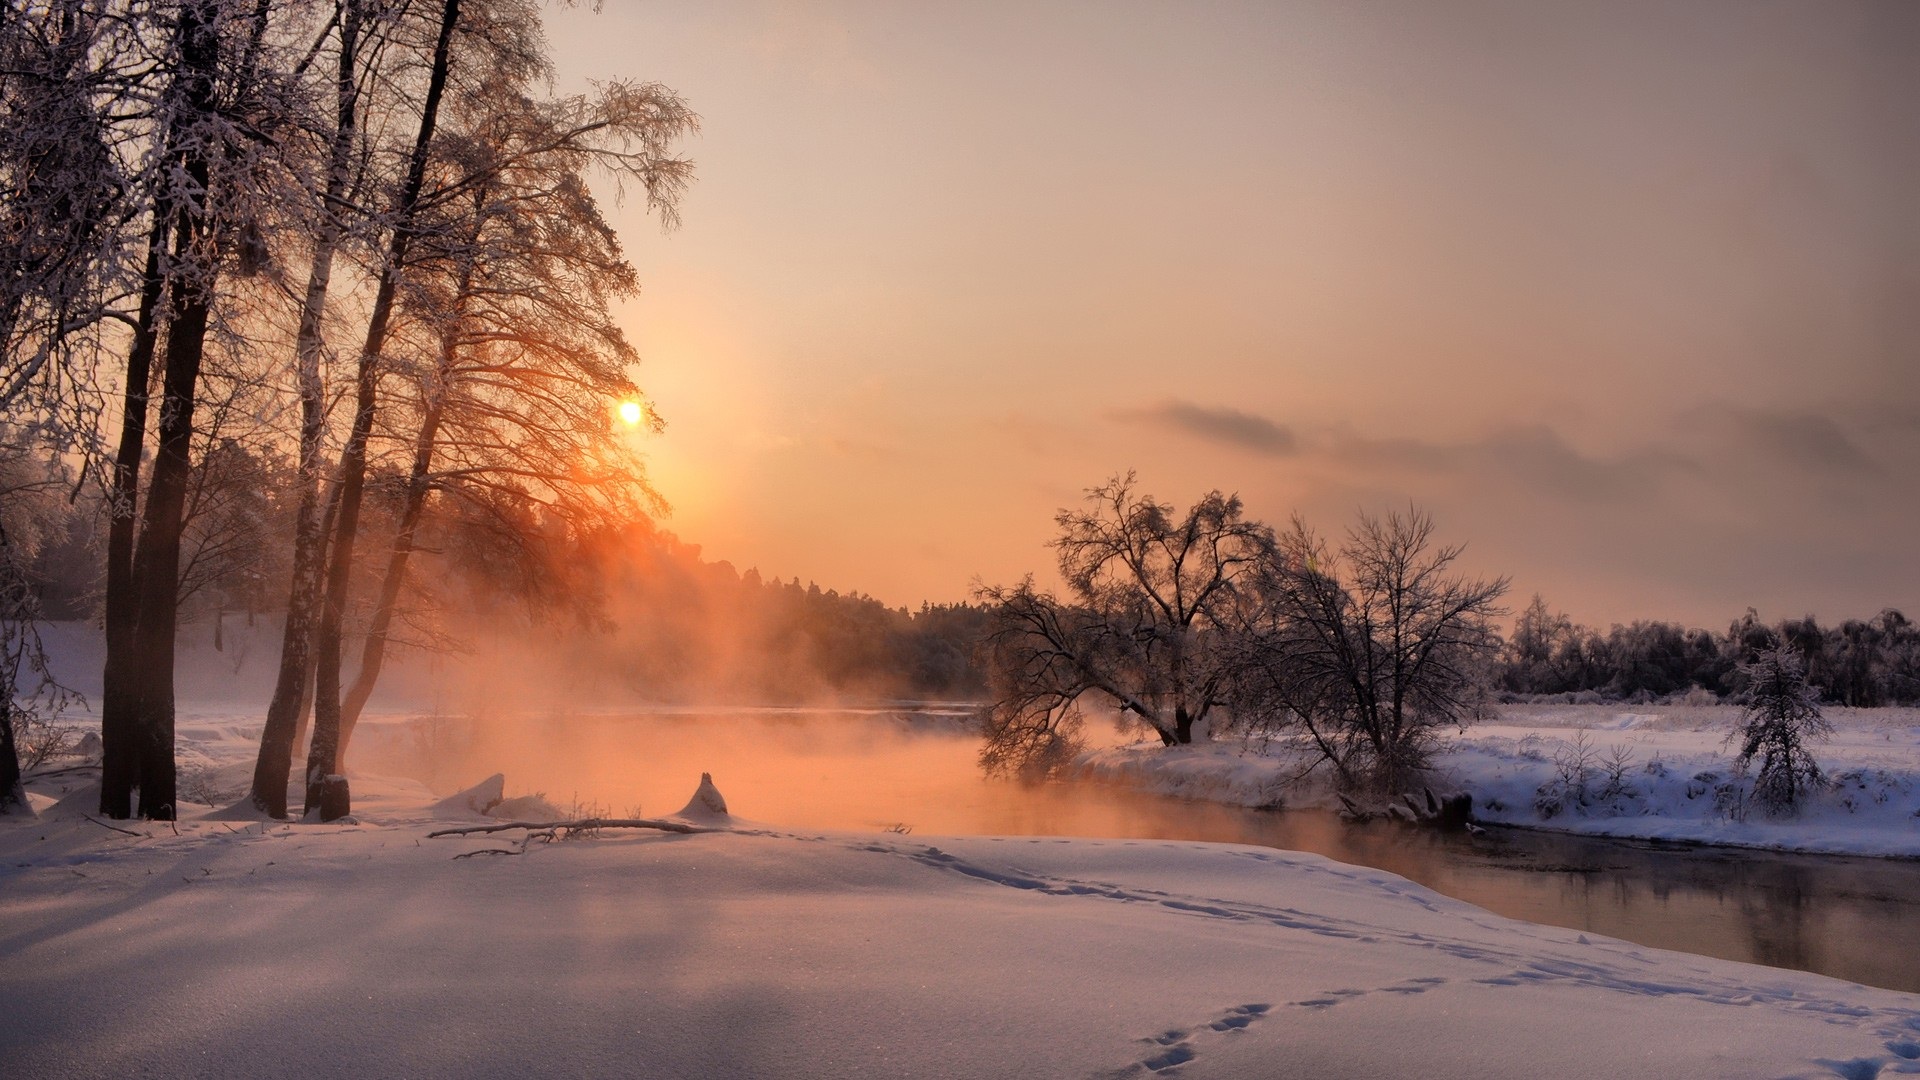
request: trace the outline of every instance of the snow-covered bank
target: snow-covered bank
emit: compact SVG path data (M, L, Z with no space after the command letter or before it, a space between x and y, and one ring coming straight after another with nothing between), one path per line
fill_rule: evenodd
M1774 819L1750 803L1750 778L1736 772L1725 736L1738 710L1731 707L1585 706L1504 706L1501 718L1454 737L1435 759L1434 789L1472 792L1476 817L1483 821L1595 835L1688 841L1796 851L1920 857L1920 709L1827 710L1836 734L1815 752L1833 783L1794 815ZM1295 781L1306 762L1275 744L1222 741L1171 750L1152 744L1089 751L1079 761L1082 774L1159 792L1244 806L1337 805L1323 784Z
M0 821L0 1056L10 1075L786 1077L906 1076L1469 1077L1857 1077L1920 1071L1920 998L1815 976L1691 957L1499 918L1386 873L1270 849L1174 842L912 837L791 831L754 824L697 836L626 833L528 847L523 855L454 856L505 845L496 837L433 839L426 792L363 778L359 823L323 826L197 821L116 833L64 806L35 821Z

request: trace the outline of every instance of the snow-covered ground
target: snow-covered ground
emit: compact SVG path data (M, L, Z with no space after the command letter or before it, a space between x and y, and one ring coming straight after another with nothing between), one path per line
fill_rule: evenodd
M1183 1077L1868 1077L1920 1072L1920 998L1810 975L1695 957L1500 918L1383 872L1272 849L1182 842L925 836L800 830L736 819L695 836L621 831L521 848L517 834L429 838L462 812L410 781L356 776L357 820L321 826L196 817L177 826L123 823L135 836L88 819L96 797L84 772L39 780L40 818L0 820L0 1073L28 1077L154 1076ZM243 769L254 733L238 718L207 712L182 724L183 738L213 778ZM752 791L726 790L735 814L753 817Z
M1434 790L1472 792L1478 820L1605 836L1679 840L1814 852L1920 856L1920 709L1826 710L1836 734L1814 750L1833 785L1817 792L1798 813L1772 818L1750 800L1751 777L1737 772L1726 737L1740 710L1730 706L1507 705L1499 719L1450 736L1445 749L1435 757ZM1084 773L1163 793L1248 806L1335 805L1328 789L1312 780L1296 782L1303 760L1277 744L1224 740L1173 750L1145 744L1091 750L1079 762Z

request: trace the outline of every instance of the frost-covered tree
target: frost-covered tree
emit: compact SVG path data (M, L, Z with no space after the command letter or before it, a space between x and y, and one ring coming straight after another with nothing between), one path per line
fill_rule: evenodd
M290 584L276 688L268 707L250 800L256 808L276 818L286 815L287 786L299 721L308 704L312 678L311 638L317 612L324 543L321 497L327 406L323 369L325 325L336 255L355 224L365 221L356 211L364 193L355 190L355 153L362 148L363 92L370 68L365 55L380 55L381 29L396 21L379 19L388 6L372 0L341 0L334 20L331 125L322 125L325 147L322 178L310 197L314 222L294 344L295 387L301 408ZM372 38L377 48L363 51L363 37ZM372 21L375 32L363 35Z
M57 417L70 427L54 441L83 440L94 373L85 360L124 315L119 300L126 281L119 264L127 238L123 223L137 208L131 195L125 117L150 111L137 98L135 73L146 60L139 39L146 17L101 0L31 0L9 3L0 19L0 409L43 425Z
M1569 641L1574 638L1576 627L1566 614L1552 610L1542 596L1536 592L1529 605L1516 620L1507 647L1502 681L1507 689L1521 693L1554 692L1563 689L1564 676L1558 663L1565 654Z
M459 513L490 524L503 539L560 532L575 537L632 520L659 506L634 445L613 423L613 404L631 403L652 431L660 426L628 372L640 361L611 314L615 300L637 291L637 280L588 188L585 171L599 165L645 187L650 205L670 223L690 165L672 154L673 141L693 130L694 116L675 93L658 85L612 84L597 94L546 102L529 99L512 79L486 78L451 102L401 312L426 356L398 365L386 434L410 450L384 573L363 644L359 673L342 693L341 752L379 676L416 539L430 496L461 502Z
M1494 626L1507 579L1476 579L1455 571L1462 546L1433 544L1433 519L1417 509L1380 518L1363 514L1336 552L1298 517L1259 567L1257 618L1235 635L1237 695L1241 711L1296 734L1334 768L1343 787L1396 791L1423 767L1440 728L1465 724L1483 713L1501 641Z
M1761 652L1755 660L1741 668L1749 683L1743 697L1743 712L1728 740L1739 742L1738 765L1746 769L1757 757L1761 763L1755 781L1754 796L1765 808L1777 813L1792 810L1804 796L1823 782L1823 775L1808 743L1829 738L1832 728L1822 714L1816 690L1809 684L1800 653L1790 645L1780 644Z
M1056 518L1062 534L1053 543L1068 592L1065 600L1036 588L1030 578L1011 588L981 588L977 595L996 611L987 649L992 701L986 716L982 763L991 771L1044 772L1063 763L1072 748L1081 701L1091 695L1145 724L1167 745L1191 743L1195 728L1225 704L1231 673L1221 650L1222 628L1241 619L1234 610L1247 600L1246 582L1256 563L1272 548L1272 533L1265 525L1245 518L1239 498L1210 491L1184 514L1136 491L1131 472L1087 493L1088 510L1062 510Z
M612 84L596 96L542 106L520 91L549 72L536 9L520 0L443 0L406 168L389 204L386 244L378 259L375 291L357 366L353 414L340 456L333 522L314 638L314 725L307 763L307 807L329 815L345 812L344 782L336 779L352 688L342 684L342 657L361 515L385 396L380 388L407 336L407 302L422 293L423 262L433 260L435 241L467 237L471 251L441 261L485 286L483 298L499 303L516 290L524 299L542 288L569 289L580 300L579 280L539 281L528 263L493 280L477 276L495 230L466 228L480 219L454 208L471 205L482 218L496 198L548 197L544 184L585 193L579 170L596 165L643 186L651 207L669 218L691 166L669 152L672 142L694 129L695 115L664 87ZM522 480L590 472L592 463L539 446L538 429L551 418L542 405L569 377L565 365L528 347L538 334L515 336L508 325L490 329L499 354L530 351L537 359L517 372L493 371L497 383L522 383L521 423L496 426L495 434L510 440L535 435L519 445ZM489 139L472 130L463 141L441 131L443 111L455 121L465 106L491 98L512 106L488 116ZM593 214L551 224L559 231L604 228ZM469 161L447 150L450 141L480 152ZM542 318L540 303L522 307L521 318ZM443 355L447 337L435 331L430 348ZM625 271L616 261L602 266L610 281ZM611 324L590 310L588 330ZM628 386L622 374L600 382L604 386ZM543 305L549 312L567 302L557 298Z
M104 750L101 811L111 817L130 816L136 789L142 817L171 819L175 814L173 671L184 533L204 375L229 313L232 282L261 273L272 259L266 232L284 192L277 180L291 167L301 115L305 4L285 0L184 0L157 8L149 37L157 48L150 78L151 152L142 171L148 244L125 366L125 400L115 464L105 597L107 648L101 711ZM153 452L143 493L139 488L149 407L155 412ZM298 25L297 38L280 33Z

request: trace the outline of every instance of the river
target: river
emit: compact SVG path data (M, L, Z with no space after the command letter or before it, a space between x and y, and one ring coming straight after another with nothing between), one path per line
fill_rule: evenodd
M978 746L958 710L679 710L502 718L480 725L458 720L418 720L388 727L361 747L366 767L408 772L446 793L495 770L507 773L509 795L539 792L561 807L612 815L673 813L687 800L702 772L710 772L739 818L791 827L906 832L916 835L1046 835L1167 839L1238 843L1319 853L1341 861L1384 869L1501 915L1601 934L1660 948L1815 972L1892 989L1920 992L1920 861L1813 856L1588 838L1530 830L1494 829L1479 837L1380 824L1352 825L1320 810L1260 811L1169 798L1096 782L1028 784L983 778L974 761Z

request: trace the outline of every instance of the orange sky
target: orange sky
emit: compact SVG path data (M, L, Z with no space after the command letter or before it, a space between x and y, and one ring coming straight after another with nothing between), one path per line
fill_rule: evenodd
M664 237L633 201L613 211L646 290L626 315L668 430L650 450L673 530L718 558L903 604L964 598L973 577L1002 582L1049 567L1053 511L1115 471L1137 468L1148 490L1180 504L1212 486L1242 493L1253 515L1280 522L1297 508L1324 530L1340 530L1355 511L1420 501L1483 571L1512 574L1519 603L1535 590L1585 622L1666 616L1718 626L1751 603L1767 615L1864 616L1887 604L1920 610L1920 6L1902 3L1330 4L781 4L612 1L602 13L548 9L562 90L605 77L657 79L681 91L706 120L681 230Z

